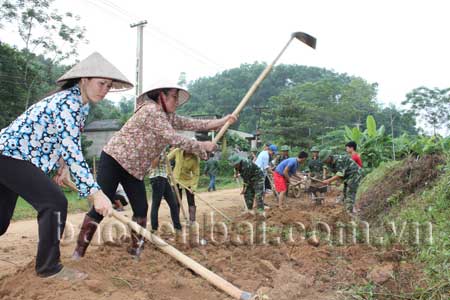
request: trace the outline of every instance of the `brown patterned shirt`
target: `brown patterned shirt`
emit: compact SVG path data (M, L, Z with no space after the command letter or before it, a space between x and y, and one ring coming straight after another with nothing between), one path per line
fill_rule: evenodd
M207 153L201 146L201 144L188 138L176 134L175 129L183 130L198 131L207 130L208 124L213 120L199 120L178 116L173 113L165 113L160 106L150 99L139 105L136 109L135 113L125 124L118 133L117 131L102 150L112 157L130 174L139 180L143 180L151 167L151 163L162 151L166 145L172 145L182 149L188 152L196 154L205 159L207 158Z

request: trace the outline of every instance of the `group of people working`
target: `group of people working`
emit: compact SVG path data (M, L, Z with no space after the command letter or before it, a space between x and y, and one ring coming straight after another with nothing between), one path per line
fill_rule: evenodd
M247 207L250 210L256 207L259 214L264 214L264 194L268 187L274 188L278 194L278 204L280 208L284 207L289 184L290 178L296 175L297 171L305 172L315 179L320 180L324 185L328 185L337 180L343 181L344 185L343 192L343 202L346 209L350 214L353 214L357 188L362 177L362 162L360 156L356 151L357 145L353 140L346 144L346 152L350 155L338 155L327 149L320 150L316 145L309 150L312 154L311 159L307 160L309 156L307 152L301 151L297 157L289 157L289 147L285 145L281 147L282 153L278 154L276 145L270 144L265 144L264 149L258 155L256 149L252 149L248 159L236 154L231 156L229 159L230 164L235 167L236 171L243 179L245 184L242 192L245 196ZM269 177L273 177L273 185L270 181ZM333 175L328 178L327 174ZM269 180L269 184L265 183Z
M35 269L38 276L74 280L88 277L84 272L63 266L60 259L60 239L64 230L67 214L67 198L58 186L73 180L79 192L80 197L87 198L93 205L83 220L73 255L74 260L83 257L99 223L112 212L112 200L120 183L128 197L133 213L133 220L146 228L148 205L144 177L155 159L159 157L167 144L203 158L216 149L216 143L195 141L177 134L175 129L207 131L220 128L227 122L234 123L237 119L231 115L212 120L198 120L177 116L174 111L188 100L190 95L184 88L168 83L159 83L147 89L138 97L135 112L122 128L108 142L101 153L96 180L92 174L81 152L81 135L89 109L90 104L100 102L108 92L130 89L134 86L123 74L99 53L94 53L76 65L56 81L60 87L30 107L12 123L0 131L0 236L8 229L19 195L37 210L39 238ZM133 232L128 252L133 255L138 255L141 248L142 237ZM53 181L49 176L54 173Z

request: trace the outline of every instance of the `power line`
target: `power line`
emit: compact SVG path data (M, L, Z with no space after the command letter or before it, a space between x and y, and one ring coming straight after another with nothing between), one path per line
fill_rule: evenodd
M153 24L150 24L150 27L145 27L144 32L151 35L156 38L164 42L170 46L191 57L203 64L213 66L217 71L225 68L225 67L211 59L198 50L190 46L167 33ZM97 1L91 0L85 0L101 9L106 9L115 15L118 16L125 21L129 23L137 19L143 19L138 16L107 0L99 0L103 6L100 6ZM161 35L159 37L154 35L148 30L152 29L154 33Z

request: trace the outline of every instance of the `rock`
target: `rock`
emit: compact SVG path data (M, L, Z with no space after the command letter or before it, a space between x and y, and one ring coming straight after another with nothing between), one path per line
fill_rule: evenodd
M260 267L262 272L266 274L271 274L269 273L276 272L278 270L270 261L261 259L260 258L259 263Z
M101 293L103 292L102 285L101 281L97 280L84 280L85 285L87 286L90 291L97 293Z
M377 284L382 284L389 280L390 278L394 278L394 268L392 264L385 264L387 265L377 266L372 269L367 276L367 279Z
M307 240L308 244L313 245L311 246L318 247L320 245L320 241L317 237L317 236L314 235L310 237Z

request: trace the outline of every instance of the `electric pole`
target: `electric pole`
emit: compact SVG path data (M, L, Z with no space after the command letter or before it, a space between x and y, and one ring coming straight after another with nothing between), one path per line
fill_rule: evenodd
M143 27L147 24L147 20L144 20L134 24L130 24L130 28L137 27L137 50L136 55L137 53L136 70L136 97L134 106L136 109L136 102L137 96L141 94L142 92L143 70Z

